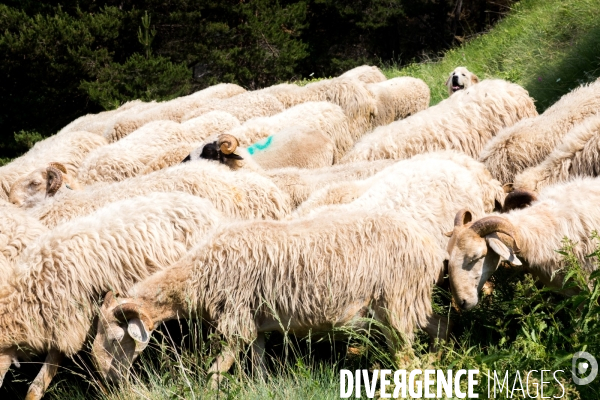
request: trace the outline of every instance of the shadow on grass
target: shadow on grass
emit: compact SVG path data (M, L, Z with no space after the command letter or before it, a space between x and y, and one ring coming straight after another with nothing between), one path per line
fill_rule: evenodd
M540 113L549 107L564 95L579 86L593 81L600 76L600 25L587 32L582 36L561 45L568 48L558 62L547 64L540 64L539 68L524 85L536 102L536 107Z

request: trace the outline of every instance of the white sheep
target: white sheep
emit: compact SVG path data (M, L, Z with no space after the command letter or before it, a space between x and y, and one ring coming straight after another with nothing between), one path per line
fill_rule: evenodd
M354 142L349 126L347 117L340 106L327 102L321 101L319 102L306 102L290 108L273 116L256 118L247 121L239 127L232 129L227 133L236 137L242 147L248 147L292 125L299 125L321 132L335 143L335 160L339 160L344 153L350 149Z
M433 337L445 337L448 331L445 321L433 314L431 306L432 287L442 268L444 252L439 251L434 239L421 228L419 223L408 214L391 212L354 212L285 221L255 221L224 224L208 239L203 241L173 266L146 279L129 290L124 298L107 295L102 307L92 353L100 373L114 382L126 377L132 361L147 345L153 330L163 321L178 318L201 318L216 328L224 337L226 345L208 372L223 373L231 367L239 352L246 344L253 344L258 368L263 365L265 332L274 331L288 332L298 336L317 335L342 327L366 329L374 324L367 318L378 320L392 356L411 338L415 329L422 328Z
M455 219L455 224L448 247L450 283L456 304L466 310L474 307L478 301L478 293L499 265L500 261L506 261L512 265L521 266L548 286L560 288L564 277L564 268L563 256L556 251L562 248L565 237L573 241L573 251L584 271L588 273L597 268L594 259L586 256L594 251L597 245L592 238L592 233L600 227L600 178L577 178L569 182L546 187L541 191L537 200L528 207L499 215L492 214L472 222L470 212L466 210L459 212Z
M196 92L190 95L181 97L168 101L158 103L153 107L138 113L135 109L131 112L120 114L113 123L106 127L103 134L110 142L114 142L123 138L151 121L166 120L181 122L184 115L195 109L203 107L210 103L229 98L245 92L240 86L232 84L218 84Z
M577 176L600 176L600 115L596 114L587 118L568 132L552 152L538 165L526 169L515 176L513 184L514 189L523 189L537 192L546 186L566 181Z
M9 277L13 272L14 264L16 260L27 247L41 235L47 232L48 228L41 224L39 220L29 215L23 210L8 203L0 204L0 286L4 284Z
M313 92L309 91L306 87L288 83L284 83L275 85L256 91L267 93L272 95L280 101L286 109L310 101L314 101L316 97Z
M28 246L14 264L14 272L8 279L8 283L0 288L0 383L11 365L28 353L48 355L42 369L29 388L27 399L40 399L56 371L62 356L71 357L82 348L96 312L96 300L110 290L125 292L138 281L174 263L189 249L212 231L223 217L207 200L182 193L155 193L144 197L139 197L114 203L90 215L63 224L40 236Z
M292 83L281 83L283 84L273 85L257 91L272 94L283 104L286 109L306 102L319 100L318 93L304 86L300 86ZM383 82L387 79L377 67L364 65L350 70L340 76L339 78L346 79L353 79L368 84Z
M39 168L45 167L52 162L56 162L63 165L71 176L76 176L76 173L83 159L93 150L107 144L106 140L102 137L88 132L78 131L73 132L67 132L51 136L37 143L25 154L13 160L7 165L0 167L0 199L7 200L11 189L14 183Z
M240 125L238 120L229 114L221 111L214 111L180 124L170 120L149 122L123 139L93 151L86 157L78 171L77 180L85 186L95 182L109 182L120 181L146 172L150 163L155 162L156 157L167 156L171 145L175 143L195 143L203 140L209 136L225 132Z
M235 117L242 123L252 118L274 115L283 111L285 106L275 97L271 94L260 91L246 92L229 98L210 102L201 107L198 107L188 112L181 118L181 122L197 117L208 112L217 110L227 112Z
M231 171L225 166L206 161L191 162L114 183L103 183L91 185L79 191L69 190L60 190L52 197L47 198L31 197L24 205L30 214L38 219L45 225L51 228L76 217L87 215L108 204L126 198L158 192L184 192L210 200L218 210L231 217L248 219L255 218L282 219L292 211L289 196L268 179L252 172L238 171Z
M206 144L190 153L188 161L204 159L219 161L233 170L253 171L268 178L289 195L292 207L296 207L308 198L311 193L332 183L357 179L368 177L393 164L394 160L383 160L352 163L314 169L308 169L292 167L265 170L254 161L246 149L238 148L236 138L229 135L223 135L216 142Z
M437 239L441 250L444 249L447 241L443 233L451 229L455 212L464 207L470 207L475 215L481 215L499 208L503 204L505 194L499 182L492 177L483 164L462 153L443 151L423 154L391 165L372 176L361 181L350 181L343 183L337 183L313 193L293 214L293 218L316 215L334 215L342 210L366 210L382 212L401 209L407 212Z
M397 120L405 118L425 109L429 106L430 98L430 90L426 83L420 79L409 77L399 77L377 83L368 84L367 88L372 93L376 100L377 104L377 113L372 122L373 129L379 126L387 125Z
M395 162L379 172L365 179L348 180L344 182L333 181L330 185L316 191L293 212L292 218L309 215L323 210L323 206L352 203L349 207L363 209L373 207L381 208L387 202L386 206L398 203L404 207L408 206L413 207L420 202L427 204L430 199L445 204L444 209L460 207L474 201L473 206L480 212L490 212L501 207L504 201L504 194L499 182L494 179L484 165L463 153L451 151L436 152L421 154L406 160ZM424 193L426 186L437 196L442 196L445 190L445 198L433 197ZM430 215L426 209L419 217L425 220L433 218L434 212ZM437 215L434 220L442 221L445 214ZM377 193L377 199L366 193ZM412 205L411 196L416 196ZM424 196L428 200L421 200ZM445 240L440 236L440 241Z
M327 101L339 105L347 116L352 139L354 142L371 129L373 121L377 114L377 104L375 98L367 88L366 84L356 79L346 78L341 77L328 80L323 80L307 84L305 88L312 92L312 101Z
M309 168L318 168L330 166L336 161L337 148L333 140L323 132L306 126L298 125L292 125L279 131L265 139L244 149L240 148L237 153L245 159L250 158L263 169L272 169L288 167Z
M11 188L9 195L9 202L17 206L21 206L27 202L31 202L33 198L44 198L48 195L52 196L59 190L78 190L81 188L75 177L68 173L66 167L59 163L49 163L48 166L39 168L15 182ZM60 181L56 179L60 174Z
M125 103L116 109L114 110L105 111L95 114L87 114L76 119L60 130L59 133L63 133L73 131L85 131L103 136L105 130L112 125L127 112L128 113L134 110L136 114L154 107L158 104L154 101L150 102L143 102L139 100L134 100Z
M346 162L387 158L396 159L404 159L420 153L439 150L454 150L461 151L473 157L477 157L486 143L503 128L513 125L523 118L537 115L533 101L521 86L501 80L484 80L478 84L457 93L436 105L407 118L376 129L369 134L364 136L344 158L342 162Z
M386 81L387 78L385 76L378 67L374 66L363 65L352 69L347 71L338 77L343 78L347 78L356 79L365 83L370 84Z
M489 142L481 152L480 160L485 163L494 177L504 183L511 183L515 175L527 168L541 163L550 153L569 130L589 116L597 113L600 107L600 79L591 84L582 86L565 95L557 102L536 118L526 119L499 132L496 137Z

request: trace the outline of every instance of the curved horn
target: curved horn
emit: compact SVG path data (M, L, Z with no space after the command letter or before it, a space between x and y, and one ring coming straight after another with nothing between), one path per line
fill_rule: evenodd
M113 315L118 321L123 322L127 321L133 318L139 318L149 330L154 330L154 324L151 318L147 314L143 312L141 306L137 304L133 303L125 303L119 305L115 307L113 311Z
M454 226L460 226L464 225L468 223L472 220L472 215L470 211L466 209L461 209L456 215L454 221Z
M507 235L511 237L514 243L513 250L517 254L520 250L516 238L515 230L513 225L509 221L504 218L496 216L490 216L481 219L473 223L469 228L477 233L480 237L484 237L492 233L499 232Z
M55 195L62 185L63 181L62 173L59 169L52 166L48 166L46 170L47 174L46 197L51 197Z
M56 162L52 162L48 164L49 167L53 167L59 170L63 173L66 174L68 173L66 167L61 163Z
M236 149L239 145L238 139L232 135L227 134L223 134L218 137L218 146L221 152L226 155L232 154Z
M508 194L505 199L504 204L502 208L502 212L505 213L515 209L520 209L524 208L528 206L533 202L537 200L537 195L535 192L526 190L516 189Z

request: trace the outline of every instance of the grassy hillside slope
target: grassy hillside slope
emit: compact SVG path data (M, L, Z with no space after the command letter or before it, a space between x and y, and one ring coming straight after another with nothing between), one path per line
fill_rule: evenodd
M388 78L399 76L411 76L421 78L430 86L432 93L432 106L448 96L444 84L449 73L457 66L465 66L482 78L501 78L517 83L526 88L535 100L538 111L542 112L563 95L581 84L595 80L600 74L600 0L523 0L514 6L510 14L489 32L466 42L463 46L449 51L439 61L414 64L400 68L389 67L383 71Z

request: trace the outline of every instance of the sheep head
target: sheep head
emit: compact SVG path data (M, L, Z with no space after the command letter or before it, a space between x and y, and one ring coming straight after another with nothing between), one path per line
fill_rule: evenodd
M139 302L134 299L116 299L110 291L106 296L100 312L96 337L93 344L93 356L98 370L103 377L110 381L116 382L126 378L133 362L137 357L148 345L154 324Z
M518 237L513 225L507 220L498 216L490 216L471 223L472 216L468 210L462 210L455 216L454 229L451 234L447 249L449 257L448 266L448 271L451 290L456 304L464 310L469 310L478 304L478 294L483 288L486 282L497 268L501 260L507 261L513 265L521 265L520 261L515 254L519 252L517 241Z
M25 207L31 206L42 200L47 196L53 196L62 186L67 185L72 188L76 188L77 184L73 180L67 173L65 166L59 163L54 162L48 164L48 166L37 169L15 182L11 188L9 196L10 202L18 206Z

